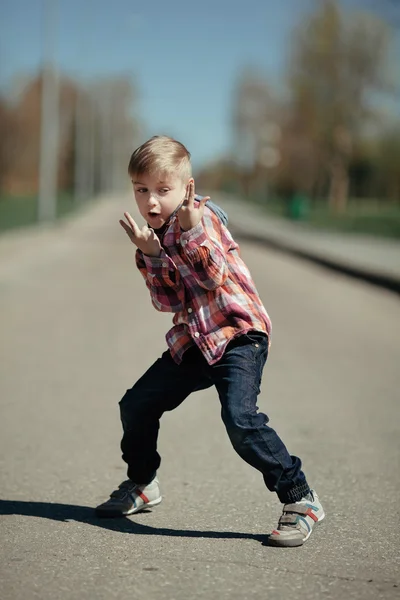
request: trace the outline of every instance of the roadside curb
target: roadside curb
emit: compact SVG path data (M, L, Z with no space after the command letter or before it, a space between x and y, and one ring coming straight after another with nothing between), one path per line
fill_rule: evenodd
M356 279L365 281L371 284L388 290L400 295L400 279L396 277L385 274L369 269L362 268L354 266L349 263L345 263L310 250L306 250L281 239L279 240L267 234L260 234L251 232L239 226L231 218L229 228L233 235L239 240L256 243L264 246L314 263L333 271L341 273Z
M400 295L400 242L377 238L364 239L357 235L343 235L333 232L321 232L302 227L295 223L264 213L254 203L246 203L238 198L217 191L212 197L228 214L228 228L238 241L250 242L311 262L324 268L370 284Z

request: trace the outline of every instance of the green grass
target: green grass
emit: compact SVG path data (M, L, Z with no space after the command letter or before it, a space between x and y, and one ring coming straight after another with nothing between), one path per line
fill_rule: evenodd
M34 225L37 223L37 197L33 196L28 197L10 196L1 195L0 198L0 233L7 230ZM81 204L75 204L72 195L65 193L61 193L57 199L57 218L61 218L69 214Z
M400 204L363 200L351 199L346 210L343 214L332 214L325 203L311 205L301 221L317 229L336 231L351 234L366 234L390 238L400 239ZM274 215L289 218L287 207L284 201L275 198L263 204L265 210Z
M309 221L310 225L317 228L355 234L366 234L384 237L400 239L400 207L387 206L383 206L377 210L367 210L364 208L350 205L347 211L342 215L333 215L328 213L326 209L317 208L310 212Z

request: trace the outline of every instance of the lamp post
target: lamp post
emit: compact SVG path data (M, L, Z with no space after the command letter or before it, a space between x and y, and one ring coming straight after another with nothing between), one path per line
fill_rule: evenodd
M40 148L39 183L39 191L37 217L40 222L47 221L54 221L57 213L57 191L59 144L59 77L53 60L56 36L57 0L43 0L43 47L41 105Z

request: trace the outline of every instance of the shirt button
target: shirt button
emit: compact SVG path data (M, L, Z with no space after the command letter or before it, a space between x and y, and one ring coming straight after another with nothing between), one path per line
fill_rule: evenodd
M194 335L195 338L199 338L200 336L199 332L195 332Z
M188 308L188 312L189 314L192 313L192 308Z
M166 268L167 267L167 263L163 262L162 265L163 268Z

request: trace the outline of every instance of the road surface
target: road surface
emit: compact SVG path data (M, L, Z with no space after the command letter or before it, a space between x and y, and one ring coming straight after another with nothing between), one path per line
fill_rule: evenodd
M283 550L266 546L266 534L276 526L281 504L264 487L261 476L233 452L221 421L216 393L212 390L196 393L174 412L163 417L159 446L163 459L159 473L164 499L157 509L122 520L96 520L92 511L125 477L125 468L119 456L120 426L117 401L162 351L170 317L152 309L144 283L134 266L133 249L117 222L124 209L132 207L132 200L119 197L51 230L14 234L0 242L0 392L1 412L0 575L2 600L73 600L144 598L148 600L227 599L392 599L400 597L399 555L400 427L399 392L400 338L398 296L245 242L240 246L273 321L273 344L265 371L259 405L282 436L290 451L301 456L306 474L321 498L328 516L303 548Z

